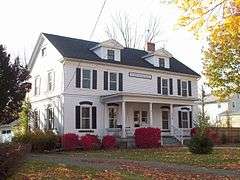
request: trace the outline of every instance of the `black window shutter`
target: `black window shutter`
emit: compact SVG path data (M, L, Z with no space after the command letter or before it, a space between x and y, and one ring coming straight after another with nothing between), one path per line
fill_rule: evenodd
M192 88L191 81L188 81L188 95L191 96L192 96Z
M190 128L192 128L192 111L189 112L189 117L190 119L189 118L190 122Z
M108 90L108 72L106 71L104 71L104 90Z
M169 83L170 95L173 95L173 79L171 77L169 80Z
M80 113L81 109L80 111L80 106L76 106L75 109L75 121L76 129L80 129L80 115L81 111Z
M96 106L92 106L92 129L96 129L97 127L97 121L96 110Z
M158 77L157 80L157 85L158 93L161 94L161 77Z
M179 128L182 128L182 122L181 111L178 111L178 118Z
M80 68L76 68L76 86L77 88L81 88L81 69Z
M181 95L181 80L179 78L177 81L178 95Z
M119 91L123 91L123 74L121 73L119 73Z
M92 89L97 89L97 70L93 70L92 72L93 76L92 87Z

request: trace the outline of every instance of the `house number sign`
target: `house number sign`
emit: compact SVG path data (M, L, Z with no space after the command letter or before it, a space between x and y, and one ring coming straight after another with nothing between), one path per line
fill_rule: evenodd
M129 72L129 77L132 77L146 79L152 79L152 75L140 73L133 72Z

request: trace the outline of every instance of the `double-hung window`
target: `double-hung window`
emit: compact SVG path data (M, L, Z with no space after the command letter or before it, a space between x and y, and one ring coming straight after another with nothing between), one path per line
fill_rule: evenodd
M187 96L187 81L182 81L182 96Z
M40 110L39 112L36 108L33 113L34 118L33 116L34 124L33 123L34 127L35 128L40 128Z
M165 65L165 59L163 58L159 58L159 67L163 67L164 69Z
M85 88L90 89L91 87L91 70L83 69L82 77L83 75L82 82L82 87Z
M107 59L110 60L114 60L115 58L115 54L114 50L107 50Z
M46 56L47 53L46 52L47 48L46 50L46 47L43 47L41 50L41 55L42 57Z
M188 114L190 113L183 111L182 111L181 115L182 113L182 128L188 128Z
M142 117L140 118L142 118L142 122L145 123L147 123L148 117L148 113L149 112L145 111L140 112L142 113Z
M162 79L162 94L164 95L168 95L168 79Z
M117 73L110 73L110 90L112 90L116 91L117 89Z
M49 130L53 130L54 128L54 111L53 107L49 106L47 109L47 114L48 128Z
M92 128L90 127L91 121L90 123L91 119L91 108L86 106L82 106L81 109L81 113L82 111L81 116L81 121L82 119L81 124L81 129L88 129Z
M53 71L49 71L48 74L48 91L53 91L54 89L54 80L55 82L54 72Z
M40 95L40 80L41 82L40 76L37 76L35 79L34 83L35 83L34 91L34 95Z

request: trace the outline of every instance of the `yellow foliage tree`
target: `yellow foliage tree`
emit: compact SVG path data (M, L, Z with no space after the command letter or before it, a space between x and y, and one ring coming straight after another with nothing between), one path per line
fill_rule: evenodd
M181 14L178 21L178 25L185 27L189 30L193 32L196 38L205 35L208 39L208 44L204 51L204 75L206 75L208 85L212 88L213 93L221 99L227 98L233 94L240 93L240 0L176 0L176 4L181 10Z

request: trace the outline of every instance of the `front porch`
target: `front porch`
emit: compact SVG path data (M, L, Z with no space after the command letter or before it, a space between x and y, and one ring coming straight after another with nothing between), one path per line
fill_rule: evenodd
M169 137L174 136L179 142L183 143L183 140L190 137L190 131L193 126L195 110L194 107L195 105L193 99L183 99L180 97L173 97L175 96L168 97L157 95L153 95L131 94L122 93L108 96L102 96L101 101L104 105L104 111L105 129L104 134L108 134L123 138L128 138L133 137L134 133L137 128L146 127L151 127L160 128L162 137L168 136Z

